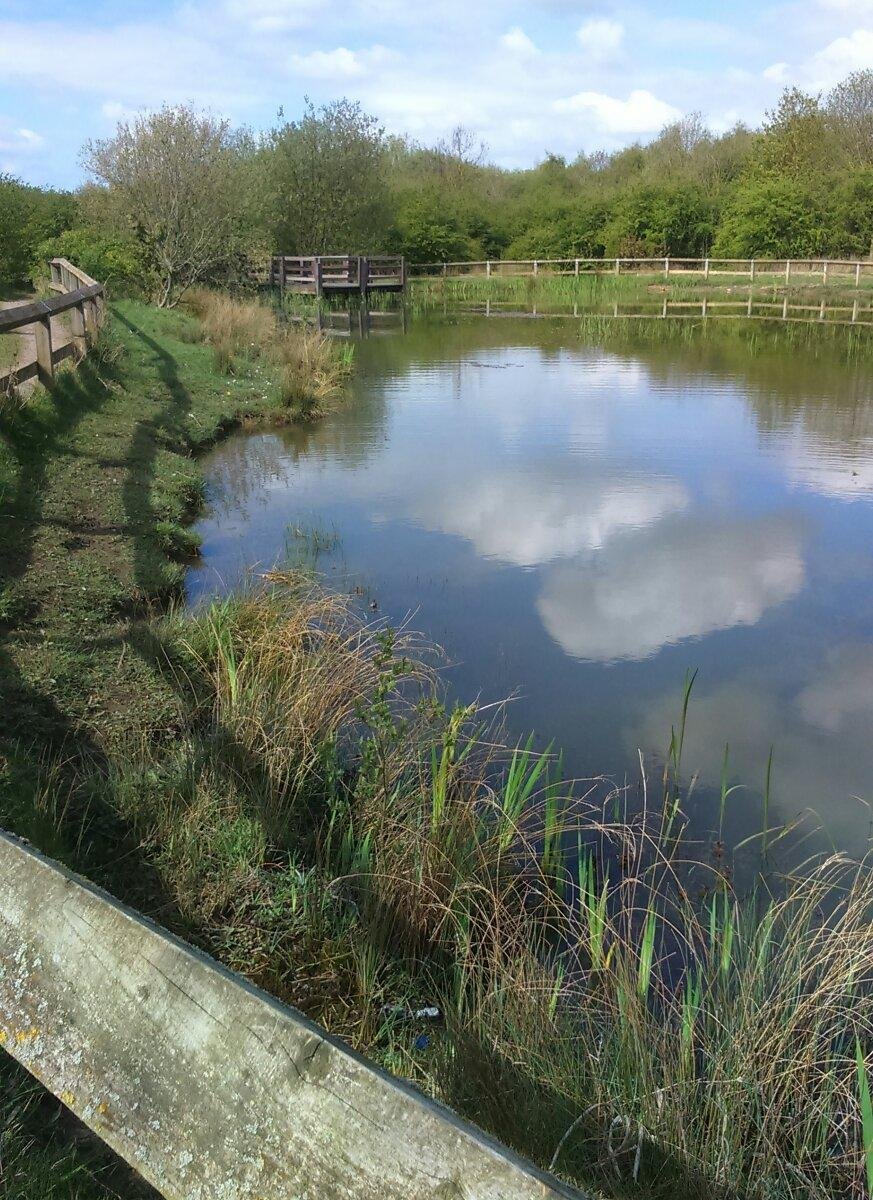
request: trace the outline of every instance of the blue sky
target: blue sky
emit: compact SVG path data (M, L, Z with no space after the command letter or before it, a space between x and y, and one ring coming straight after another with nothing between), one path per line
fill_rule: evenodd
M0 167L34 183L73 186L82 180L78 151L85 139L110 134L119 118L167 102L189 101L259 130L270 126L280 105L288 117L299 112L305 94L318 102L345 95L359 99L390 131L433 142L461 122L487 143L492 160L510 167L532 164L547 151L568 155L649 138L677 114L697 110L718 131L741 119L756 125L787 83L813 90L827 89L854 68L873 67L873 0L797 0L643 4L590 0L212 0L46 1L0 0Z

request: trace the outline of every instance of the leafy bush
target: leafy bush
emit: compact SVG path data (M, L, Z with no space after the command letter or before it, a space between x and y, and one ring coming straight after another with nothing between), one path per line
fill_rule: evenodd
M86 226L80 226L43 241L37 246L30 273L34 279L45 274L47 261L55 257L63 257L100 282L118 287L126 291L139 291L145 270L141 248L133 241L116 235L105 234Z
M45 239L53 237L69 226L76 217L76 201L70 194L43 190L25 185L10 175L0 174L0 284L12 285L21 284L28 280L37 245Z
M603 232L607 256L646 256L668 254L679 256L698 257L706 253L714 232L714 216L712 204L697 187L682 185L638 186L620 195L613 209L612 215Z
M826 246L826 229L818 198L805 183L791 178L750 179L741 185L727 206L712 250L715 257L767 257L806 256L820 252Z

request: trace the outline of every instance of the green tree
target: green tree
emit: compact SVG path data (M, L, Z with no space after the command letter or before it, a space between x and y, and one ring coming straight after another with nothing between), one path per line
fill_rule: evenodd
M408 195L400 201L397 214L397 225L399 240L398 249L413 263L463 261L472 257L470 241L457 218L442 201L439 192L429 191Z
M214 279L231 270L244 250L245 189L242 162L249 145L246 138L232 132L229 123L181 104L119 123L114 137L86 144L83 157L87 170L109 190L107 212L118 234L135 238L150 279L152 295L160 306L174 306L191 285Z
M383 170L384 132L373 117L366 114L358 103L343 99L316 109L308 99L302 119L279 126L268 138L259 160L268 177L264 220L276 252L307 254L354 253L382 248L390 238L391 217L388 188Z
M741 184L731 198L720 223L712 250L715 257L799 257L820 252L826 242L827 234L824 217L817 194L804 183L791 177L758 179L750 176Z
M641 185L619 195L604 231L604 240L607 256L644 257L654 255L668 255L698 257L705 253L713 236L714 218L712 206L698 187L691 185Z
M829 208L829 221L828 250L835 255L850 257L873 257L873 169L868 168L854 173L841 181L834 190Z

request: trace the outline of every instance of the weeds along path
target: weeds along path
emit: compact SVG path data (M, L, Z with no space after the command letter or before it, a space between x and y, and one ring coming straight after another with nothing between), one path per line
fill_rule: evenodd
M129 753L141 742L167 736L183 719L181 701L150 659L143 618L179 588L190 541L182 525L200 501L200 475L190 455L243 412L256 410L248 383L218 375L191 319L130 303L114 309L113 335L74 372L61 372L51 393L38 389L29 400L0 406L0 823L179 931L185 926L135 834L111 804L101 783L115 758ZM84 1195L80 1169L116 1172L103 1153L81 1155L63 1147L46 1155L47 1171L58 1191L21 1192L22 1196ZM25 1142L46 1124L45 1101L8 1063L0 1063L0 1075L22 1100L2 1123L5 1130L22 1125ZM33 1153L27 1153L35 1189L41 1187ZM4 1144L4 1162L14 1161L15 1151ZM95 1183L94 1196L107 1194Z

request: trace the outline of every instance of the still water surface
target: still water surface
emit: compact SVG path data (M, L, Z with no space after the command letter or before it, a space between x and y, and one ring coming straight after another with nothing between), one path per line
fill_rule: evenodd
M532 730L564 749L566 770L575 775L608 774L619 780L639 777L639 749L653 766L662 760L679 709L685 671L697 669L682 765L699 776L692 814L699 832L712 829L726 741L730 744L730 780L746 785L730 799L729 841L761 829L761 790L771 745L774 754L770 825L811 807L835 845L860 853L870 832L873 767L873 413L867 368L849 363L836 342L824 349L794 348L771 330L754 345L729 325L661 340L642 328L594 338L573 322L454 316L414 320L406 333L361 341L351 402L312 428L235 435L208 461L210 512L199 524L204 555L187 580L191 600L236 586L253 564L265 568L299 554L307 529L336 535L317 563L332 585L363 590L383 618L411 623L445 648L452 664L445 677L456 696L491 701L516 692L508 717L513 736ZM817 832L807 846L820 850L826 835Z

